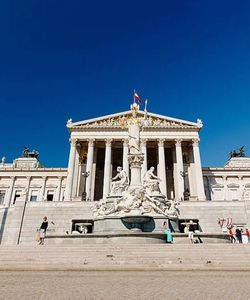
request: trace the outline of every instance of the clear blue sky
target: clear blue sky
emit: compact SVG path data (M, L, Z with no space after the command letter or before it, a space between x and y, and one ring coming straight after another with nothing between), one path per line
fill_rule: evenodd
M250 1L211 0L207 1L172 0L152 1L103 1L65 0L21 1L7 0L0 3L0 123L1 133L0 156L5 155L9 161L19 156L24 146L39 150L42 163L50 167L67 167L69 147L67 130L65 125L68 118L78 121L111 113L127 110L132 99L132 92L135 87L142 98L149 98L149 111L173 117L194 121L199 117L204 121L204 127L201 133L201 153L203 166L224 166L229 150L246 145L248 155L250 150Z

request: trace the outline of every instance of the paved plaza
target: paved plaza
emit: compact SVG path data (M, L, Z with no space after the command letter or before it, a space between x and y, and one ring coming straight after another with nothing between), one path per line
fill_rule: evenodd
M122 271L108 272L81 272L75 271L45 272L47 271L39 272L34 271L26 272L14 272L0 272L0 299L23 299L27 300L44 299L58 299L105 300L134 299L138 300L147 299L155 300L166 299L190 299L194 300L199 299L211 299L215 300L226 299L249 299L250 287L249 283L250 277L250 272L238 271L161 271L153 272L149 271L145 272Z

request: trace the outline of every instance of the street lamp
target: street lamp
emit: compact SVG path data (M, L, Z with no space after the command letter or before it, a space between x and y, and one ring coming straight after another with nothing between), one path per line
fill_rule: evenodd
M90 173L89 171L85 171L82 173L83 179L84 187L82 195L82 199L80 200L85 201L87 200L86 186L86 182L87 178L90 174Z
M185 179L185 178L188 174L188 172L180 171L180 175Z

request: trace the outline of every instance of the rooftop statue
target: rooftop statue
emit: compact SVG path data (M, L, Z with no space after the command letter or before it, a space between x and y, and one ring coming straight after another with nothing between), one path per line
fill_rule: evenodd
M39 153L39 152L34 150L30 151L29 148L25 147L24 148L24 149L22 153L22 157L27 158L34 158L38 159Z
M241 146L243 147L239 148L239 150L236 150L230 151L229 155L229 159L236 157L246 157L245 151L244 147L245 149L245 146Z

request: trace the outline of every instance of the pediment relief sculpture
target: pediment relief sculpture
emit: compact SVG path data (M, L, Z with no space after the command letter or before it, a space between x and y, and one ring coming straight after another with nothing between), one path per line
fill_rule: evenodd
M131 113L125 113L121 114L115 116L106 118L104 117L100 119L94 120L93 119L88 121L73 123L67 123L68 128L126 128L133 121L133 117ZM142 123L143 127L156 128L201 128L201 124L200 121L197 123L186 122L181 120L162 117L161 116L157 117L149 113L146 118L143 112L139 112L137 117L141 124Z

